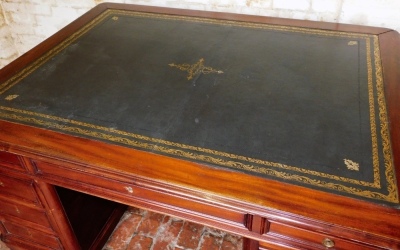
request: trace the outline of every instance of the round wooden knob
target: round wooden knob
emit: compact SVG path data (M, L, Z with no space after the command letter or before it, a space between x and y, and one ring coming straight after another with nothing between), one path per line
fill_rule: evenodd
M328 238L325 238L322 242L322 243L325 247L330 248L334 247L335 244L334 241Z

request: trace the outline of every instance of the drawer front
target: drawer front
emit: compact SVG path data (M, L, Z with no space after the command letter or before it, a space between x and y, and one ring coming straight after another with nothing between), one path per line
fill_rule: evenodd
M142 181L139 182L132 179L130 181L117 177L108 177L101 173L93 174L94 170L90 173L77 169L40 161L32 161L37 170L37 174L46 178L51 178L60 181L68 187L73 182L78 182L81 189L82 184L96 188L91 193L95 195L99 188L107 190L106 193L108 199L116 201L116 197L131 202L148 202L152 204L167 204L171 207L177 207L182 210L187 209L191 210L191 214L197 213L206 214L208 218L214 217L230 226L240 230L248 230L243 226L244 214L230 208L226 208L221 213L221 209L218 205L201 203L202 201L192 200L189 204L182 201L178 194L173 196L171 189L167 188L168 192L154 187L154 183L149 184ZM104 198L104 191L101 191L101 194ZM87 192L86 186L82 191ZM213 224L216 220L212 219ZM123 203L125 201L118 200ZM164 213L167 211L159 211Z
M7 221L2 221L3 226L5 229L7 233L7 235L19 237L28 242L35 242L50 248L53 249L58 249L60 248L60 244L58 238L55 237L25 226L19 225L14 224Z
M15 178L0 174L0 196L4 197L11 196L21 199L28 202L38 203L39 201L33 186L33 181L28 179L24 180Z
M0 214L17 217L18 218L31 222L41 225L47 228L51 228L51 226L47 217L46 213L38 209L31 208L20 204L12 204L7 202L1 201L0 202Z
M64 180L67 179L80 182L86 184L107 189L125 195L132 195L134 191L133 190L132 184L131 184L114 179L107 178L101 175L93 175L93 173L88 173L75 169L68 168L61 165L57 165L50 163L39 161L33 161L34 166L37 168L37 172L41 175L46 175L55 176Z
M4 167L15 170L26 172L26 170L24 166L21 163L18 156L17 155L6 152L0 151L0 167Z
M277 239L281 239L286 242L288 246L292 245L300 249L352 249L356 250L358 249L363 250L374 249L378 249L378 247L375 247L358 242L349 240L326 234L303 229L281 223L282 222L271 221L269 227L269 231L267 234ZM265 243L260 243L260 246L265 248L270 249L269 245Z
M22 238L14 236L15 235L8 235L2 239L11 250L56 250L53 248L51 248L47 246L37 244L31 241L26 240ZM64 249L62 248L57 248L60 249Z

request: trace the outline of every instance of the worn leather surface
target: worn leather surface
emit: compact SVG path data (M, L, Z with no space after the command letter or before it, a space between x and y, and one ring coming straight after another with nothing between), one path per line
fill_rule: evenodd
M368 62L368 54L374 53L366 44L373 41L372 37L284 27L264 27L209 21L141 16L120 13L109 15L71 42L66 43L43 64L15 84L1 95L0 105L19 110L3 109L1 113L14 114L24 117L34 117L44 123L8 116L3 118L81 136L93 138L166 155L204 163L348 195L370 199L375 197L364 197L350 188L388 194L384 180L377 189L361 183L374 183L373 143L371 122L380 123L377 113L371 118L371 106L379 109L375 93L371 104L369 81L375 84L373 61ZM188 80L189 73L177 67L183 64L195 65L203 58L205 67L211 67L212 72L200 72ZM385 164L382 155L378 160L381 179L385 179ZM345 158L358 164L359 170L351 170L345 163ZM380 134L377 130L377 151L382 152ZM18 95L14 100L4 100L9 95ZM111 137L83 131L100 132ZM135 143L127 143L121 138L127 138ZM368 79L368 63L372 72ZM23 114L20 110L32 112ZM342 190L342 185L350 190Z

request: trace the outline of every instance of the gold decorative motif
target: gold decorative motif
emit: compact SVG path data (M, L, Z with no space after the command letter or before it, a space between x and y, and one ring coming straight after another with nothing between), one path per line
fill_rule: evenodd
M20 95L8 95L5 99L5 100L10 101L18 97Z
M395 184L396 182L395 172L392 159L393 159L391 147L389 130L388 126L389 122L387 118L386 102L385 98L383 82L383 74L382 70L380 54L379 45L379 41L378 36L374 36L374 58L375 65L376 87L378 96L379 118L381 126L381 134L385 167L385 174L388 187L389 194L393 196L393 199L397 199L399 202L398 190Z
M358 41L350 41L349 40L348 45L353 46L354 45L358 45Z
M112 20L116 21L117 19L118 21L118 16L114 16L113 18L112 16Z
M344 162L346 166L349 170L358 171L359 171L359 164L353 161L348 159L344 159Z
M373 82L372 66L372 62L371 53L367 53L367 67L368 91L370 122L371 136L372 148L373 170L373 174L374 182L379 188L381 183L380 180L379 159L378 150L377 127L376 125L375 108L375 98ZM366 51L371 51L371 39L366 39ZM378 47L374 47L374 51L376 51ZM381 65L376 65L379 67ZM376 60L377 58L373 59Z
M179 69L183 71L187 71L188 73L187 79L190 80L194 77L202 73L202 74L206 74L215 73L220 74L224 73L223 71L214 69L213 68L208 66L204 66L204 60L202 57L199 61L194 64L191 65L186 63L182 64L180 64L170 63L169 66L178 68Z

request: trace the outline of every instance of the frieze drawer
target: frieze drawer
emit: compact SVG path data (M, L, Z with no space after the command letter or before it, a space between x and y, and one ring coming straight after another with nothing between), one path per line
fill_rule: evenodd
M354 250L358 249L362 250L373 249L377 249L377 247L366 245L361 242L357 242L349 239L345 239L330 235L314 231L311 231L287 225L277 222L272 222L270 225L268 234L272 235L278 238L285 239L289 239L297 246L302 246L308 249L350 249ZM383 247L388 247L383 243L378 248Z
M179 199L172 195L172 190L165 191L162 186L157 187L144 179L139 180L133 177L115 176L108 176L105 174L97 171L86 166L83 168L77 165L65 164L54 164L46 162L33 160L33 164L37 170L37 176L51 179L60 182L64 185L74 182L84 183L84 185L91 189L96 188L100 188L106 191L109 197L121 199L120 202L134 199L141 202L152 197L152 202L162 203L183 208L184 205ZM204 206L200 208L198 204L202 202L200 196L198 201L193 200L190 204L192 211L199 212L223 220L229 221L230 224L242 230L246 230L243 224L244 216L241 212L236 211L232 209L225 209L223 214L215 205ZM103 190L100 194L104 192Z

